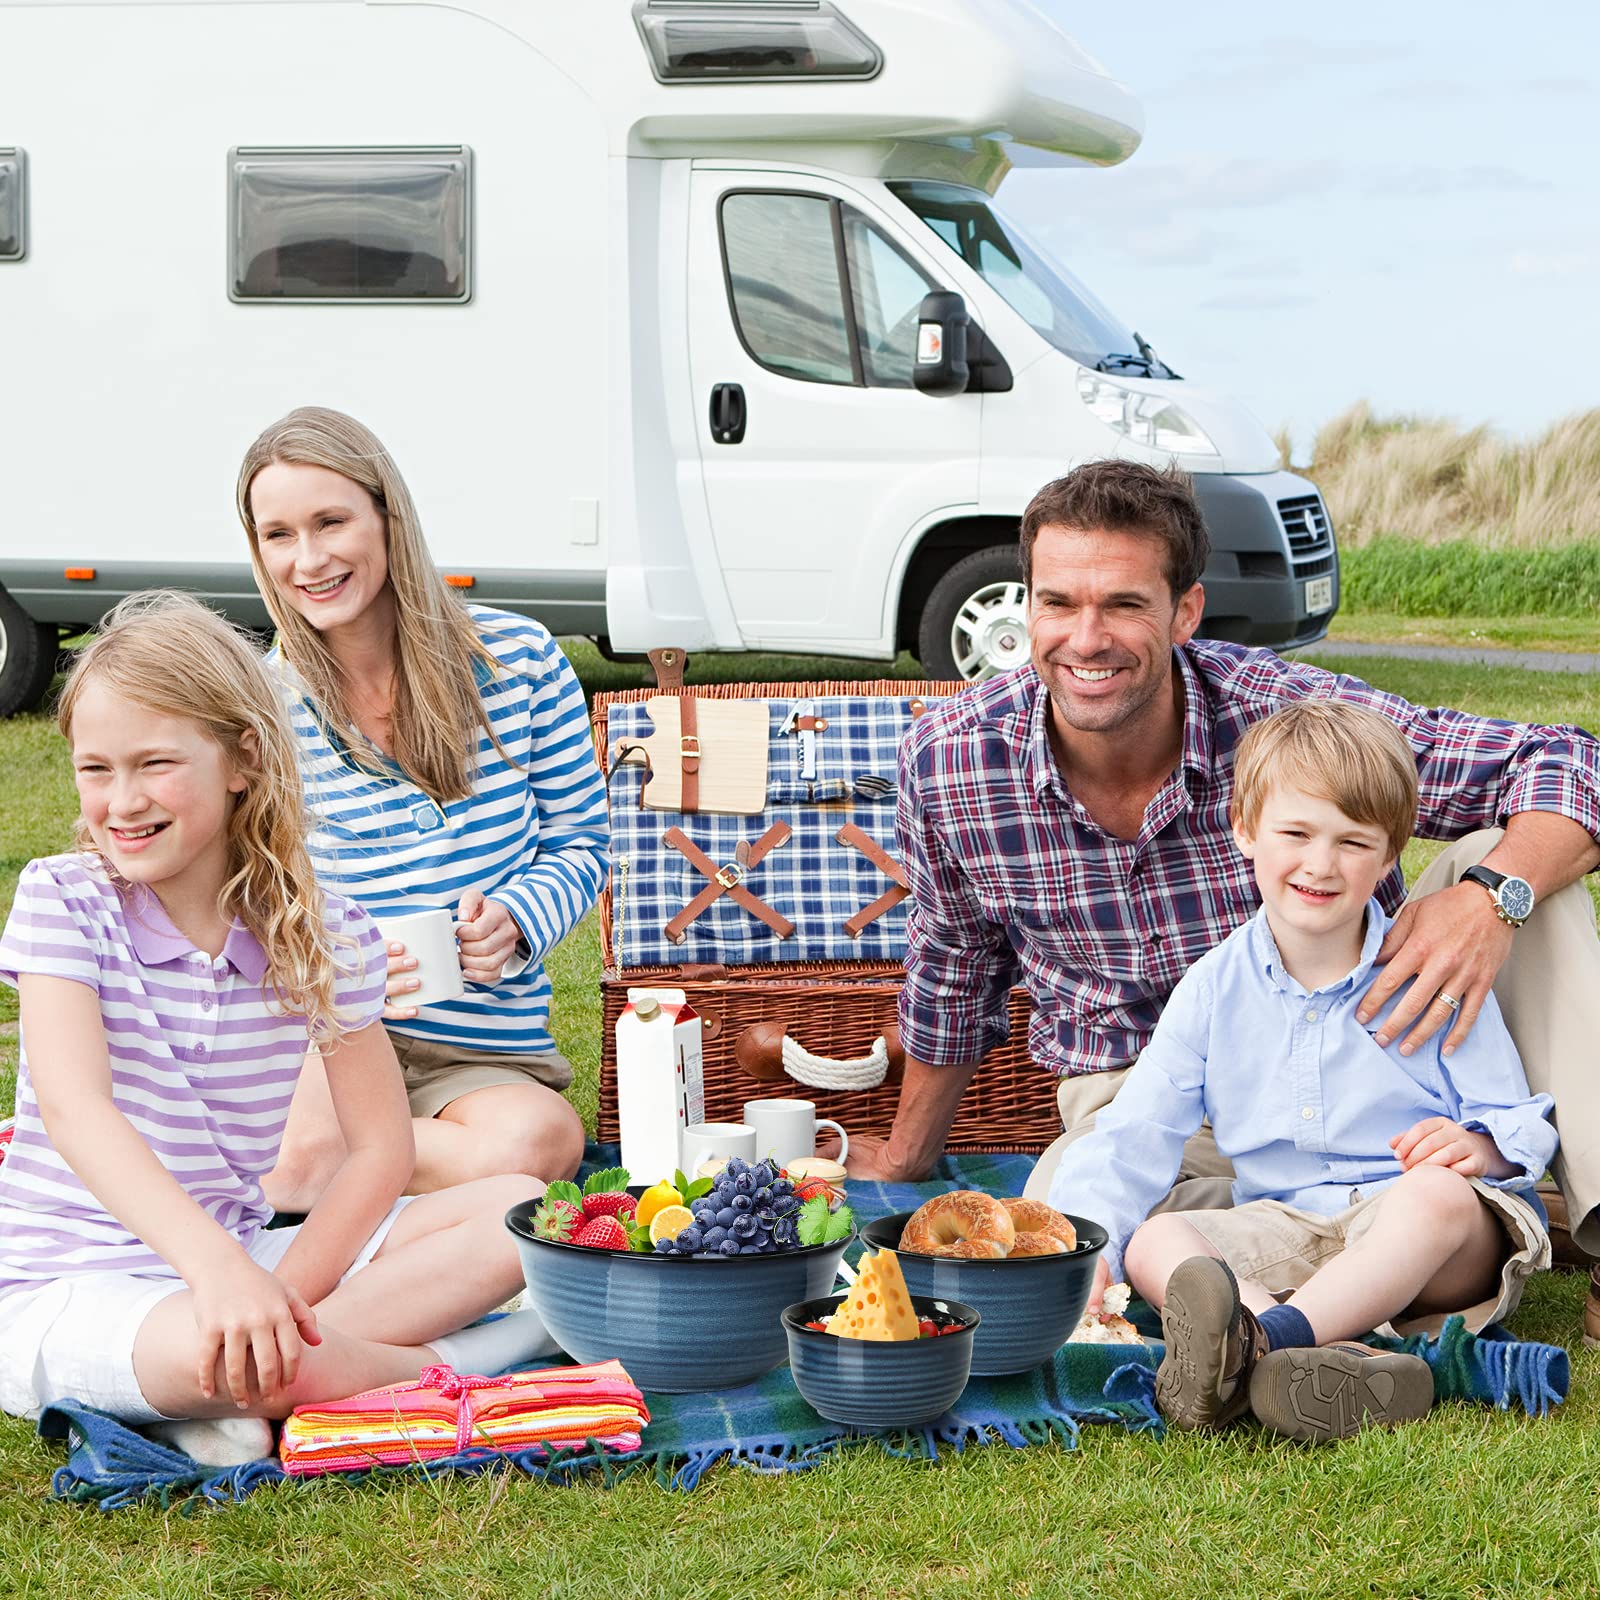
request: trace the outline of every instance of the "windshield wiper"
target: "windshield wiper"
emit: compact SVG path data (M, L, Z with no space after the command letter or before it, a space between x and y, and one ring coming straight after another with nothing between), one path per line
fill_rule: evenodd
M1095 364L1095 371L1106 373L1129 369L1137 370L1144 376L1151 377L1155 376L1150 359L1142 355L1124 354L1113 353L1100 358Z

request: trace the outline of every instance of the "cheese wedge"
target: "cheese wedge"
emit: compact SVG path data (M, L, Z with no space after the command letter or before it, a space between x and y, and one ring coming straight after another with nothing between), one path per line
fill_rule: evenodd
M827 1322L828 1331L840 1337L886 1342L917 1339L918 1322L902 1272L894 1252L884 1249L862 1259L855 1284Z

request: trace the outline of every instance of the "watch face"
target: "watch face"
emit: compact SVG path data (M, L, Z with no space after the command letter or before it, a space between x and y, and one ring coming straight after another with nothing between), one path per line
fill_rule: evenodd
M1514 876L1506 878L1500 887L1498 898L1500 906L1508 916L1518 921L1526 920L1534 907L1535 899L1531 886L1524 880Z

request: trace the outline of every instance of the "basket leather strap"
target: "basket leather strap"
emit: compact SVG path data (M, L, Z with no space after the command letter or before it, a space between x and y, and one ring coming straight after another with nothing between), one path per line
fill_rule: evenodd
M874 866L892 880L892 887L844 922L843 927L850 938L859 938L865 928L908 897L910 891L904 869L878 845L876 841L855 823L845 823L835 835L837 842L860 850Z
M680 809L683 814L698 813L698 775L700 764L700 745L697 722L696 703L692 694L684 693L678 696L680 712L680 750L682 777Z
M793 832L787 822L777 821L753 844L740 840L734 863L721 868L676 826L663 833L663 843L678 851L711 882L664 926L665 935L674 945L683 943L687 928L725 893L783 940L793 936L795 925L774 908L743 887L743 877L771 851L787 843Z

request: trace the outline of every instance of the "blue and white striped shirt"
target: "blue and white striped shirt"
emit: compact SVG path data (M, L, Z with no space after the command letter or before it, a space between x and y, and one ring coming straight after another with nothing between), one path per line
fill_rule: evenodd
M279 679L299 749L302 780L312 820L309 848L320 883L384 918L440 907L454 910L465 890L475 887L508 907L533 953L526 966L487 988L469 984L463 997L422 1008L416 1018L389 1025L396 1033L489 1052L542 1053L556 1049L549 1031L550 984L542 960L595 903L607 871L608 824L604 783L595 757L582 688L550 633L533 620L487 607L470 606L469 615L500 670L493 679L480 669L480 692L488 719L511 762L480 729L471 795L442 808L387 760L381 773L355 766L307 698L300 681L275 648L268 659Z

